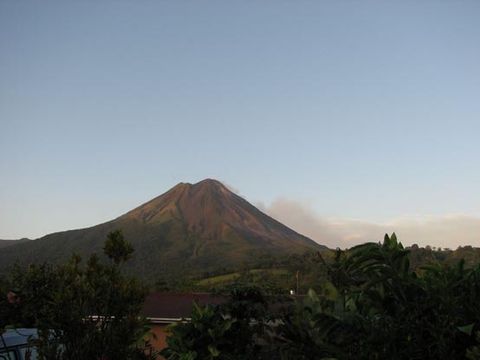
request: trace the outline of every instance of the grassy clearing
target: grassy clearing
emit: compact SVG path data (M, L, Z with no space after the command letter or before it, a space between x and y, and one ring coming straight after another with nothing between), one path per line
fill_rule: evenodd
M197 286L213 286L233 282L241 276L241 272L235 272L227 274L215 276L203 279L197 282ZM249 271L250 274L259 276L263 275L276 276L288 275L288 270L284 269L253 269Z

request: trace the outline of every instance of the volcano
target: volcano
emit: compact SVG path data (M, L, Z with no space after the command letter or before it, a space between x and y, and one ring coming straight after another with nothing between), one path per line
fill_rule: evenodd
M0 267L4 268L17 260L20 264L66 261L73 252L85 256L93 252L101 253L104 242L108 233L119 228L135 249L134 258L127 264L128 270L145 279L153 279L160 276L186 274L232 268L253 263L262 257L304 253L309 250L318 250L326 248L298 233L265 214L216 180L207 179L195 184L180 183L165 193L111 221L88 228L54 233L33 241L3 248L0 254Z

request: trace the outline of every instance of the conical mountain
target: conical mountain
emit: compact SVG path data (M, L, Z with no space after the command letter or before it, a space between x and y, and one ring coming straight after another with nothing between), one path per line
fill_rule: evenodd
M188 274L225 268L230 269L246 263L253 263L262 256L269 255L273 256L304 252L309 249L319 249L323 247L310 239L296 232L263 213L241 197L232 192L219 181L208 179L195 184L181 183L159 196L112 221L89 228L51 234L37 240L4 248L0 254L0 268L10 264L17 259L21 263L48 261L64 261L74 252L84 256L92 252L100 252L108 232L117 229L122 230L126 239L132 243L135 249L135 255L129 265L131 271L145 278L154 279L160 276L183 273Z

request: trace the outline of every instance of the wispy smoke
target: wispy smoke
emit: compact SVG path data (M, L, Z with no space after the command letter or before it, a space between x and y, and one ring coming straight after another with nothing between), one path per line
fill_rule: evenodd
M480 246L480 218L462 215L411 217L398 218L384 223L378 223L349 219L336 219L321 217L307 204L290 199L280 198L268 206L260 203L256 205L264 212L300 233L305 235L320 243L334 248L339 247L344 248L368 241L378 242L382 240L385 233L396 232L404 245L410 245L415 243L422 246L428 245L438 247L455 249L456 247L465 245Z
M230 184L222 180L221 183L229 190L234 193L238 195L240 195L240 190L234 187Z

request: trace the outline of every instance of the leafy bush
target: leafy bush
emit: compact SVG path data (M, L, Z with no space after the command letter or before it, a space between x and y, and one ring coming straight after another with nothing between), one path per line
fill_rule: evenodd
M173 325L170 330L172 334L167 338L168 348L163 351L162 355L171 360L203 360L224 359L233 360L256 359L263 359L262 348L258 341L265 331L266 313L266 302L260 290L255 288L237 288L231 292L231 301L224 305L214 307L210 306L201 307L195 304L190 321Z
M464 359L467 348L475 343L472 331L478 328L480 315L477 303L480 293L480 268L466 270L461 261L456 267L432 266L423 268L421 278L409 268L409 253L393 235L385 237L383 245L371 243L358 246L345 253L339 251L335 262L330 268L330 282L324 286L335 290L319 296L311 291L298 311L286 318L279 335L284 341L282 348L286 354L296 354L293 358L316 359L320 356L342 359Z

